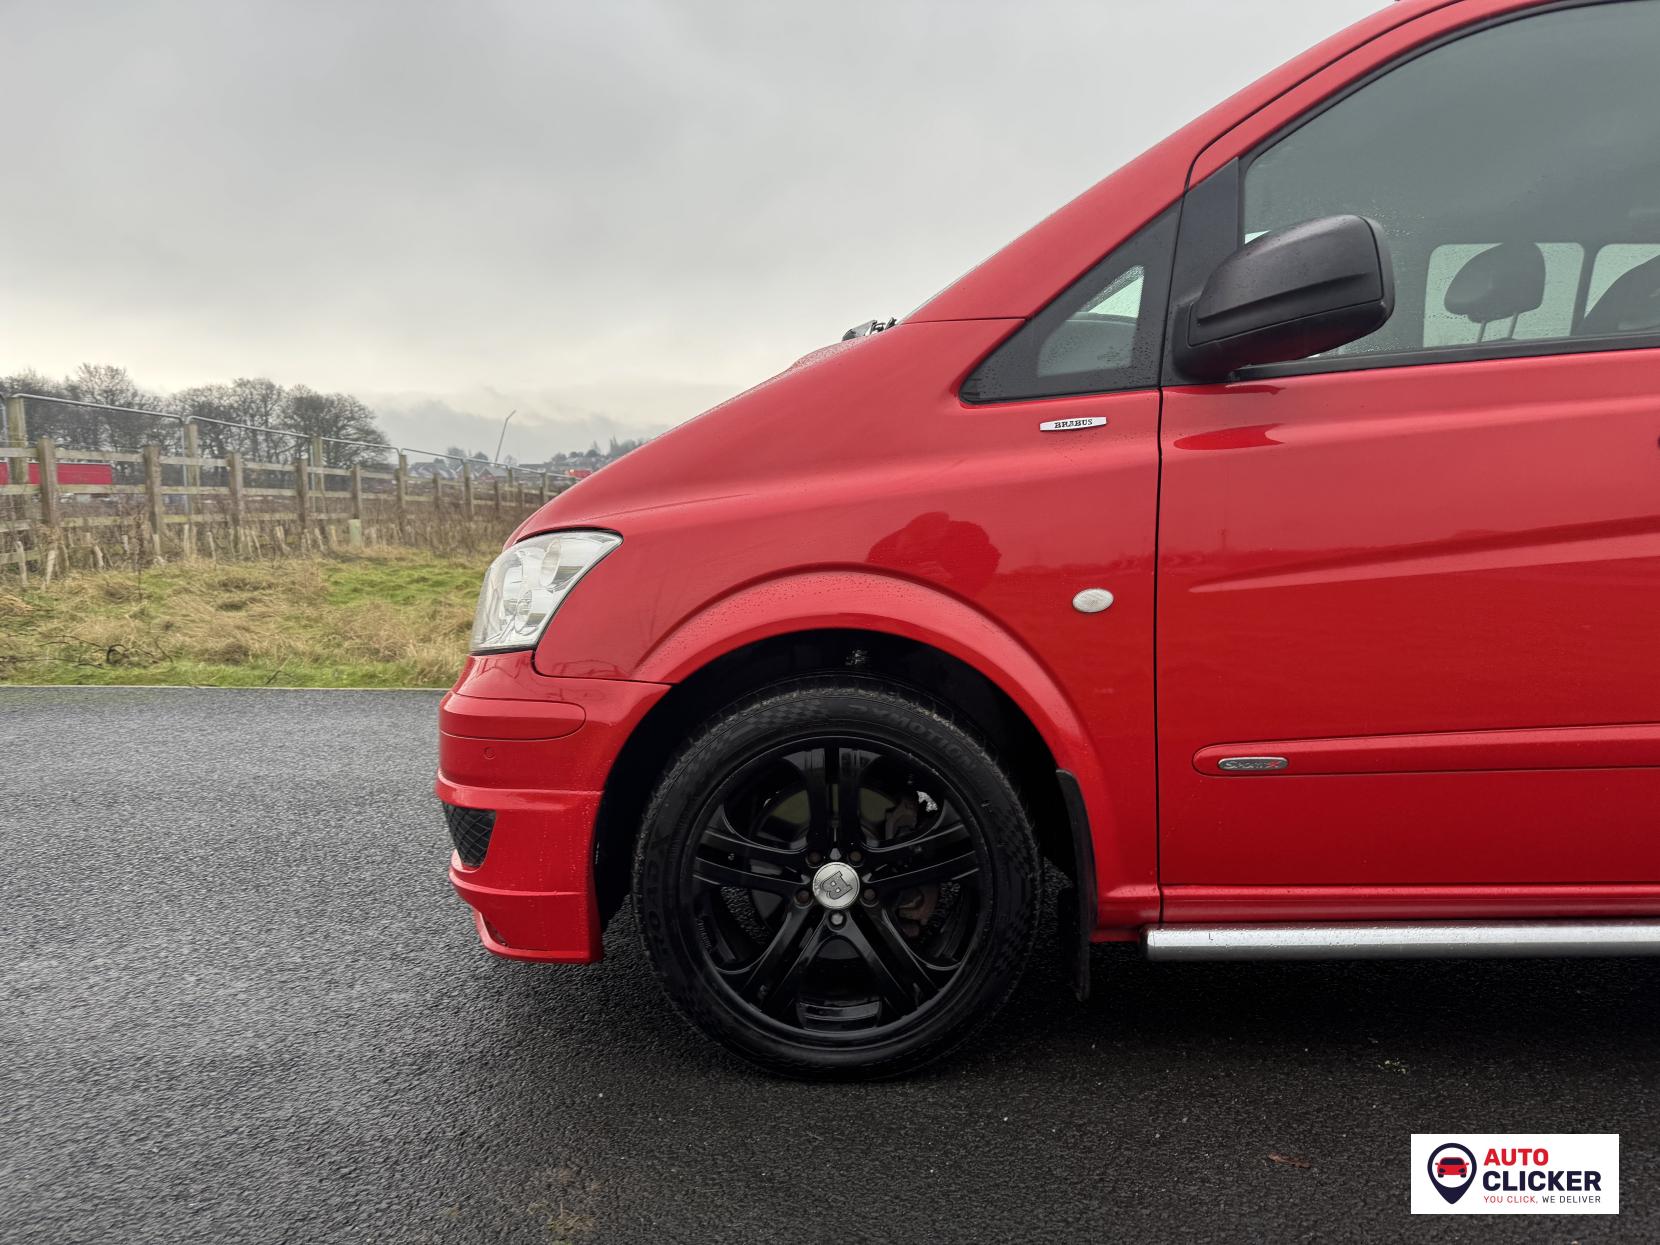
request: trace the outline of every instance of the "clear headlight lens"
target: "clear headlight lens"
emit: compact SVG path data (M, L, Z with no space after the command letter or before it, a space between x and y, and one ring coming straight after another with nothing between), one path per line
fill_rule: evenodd
M472 653L534 648L553 613L581 576L621 543L622 537L606 531L563 531L534 536L510 546L491 564L480 592L471 639Z

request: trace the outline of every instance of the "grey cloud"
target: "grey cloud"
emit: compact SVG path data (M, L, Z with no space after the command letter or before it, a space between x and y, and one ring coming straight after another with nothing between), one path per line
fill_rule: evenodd
M0 370L63 371L86 358L123 363L146 384L166 388L263 373L327 388L437 400L497 420L517 396L545 394L547 420L615 419L621 429L668 424L780 368L858 320L906 311L1069 197L1241 84L1375 6L1346 0L1243 5L1182 0L805 4L702 2L225 4L142 1L114 4L11 3L0 9L8 51L0 126L9 160L0 221Z

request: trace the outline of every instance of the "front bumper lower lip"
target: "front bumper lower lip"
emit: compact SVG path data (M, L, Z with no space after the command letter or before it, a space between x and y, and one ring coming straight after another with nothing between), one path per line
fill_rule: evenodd
M603 791L616 757L641 720L669 689L667 685L615 679L540 676L533 668L531 651L470 657L458 683L440 704L438 799L447 804L495 814L486 853L474 869L452 852L448 876L457 894L473 910L480 939L488 950L511 959L585 964L602 958L601 927L593 870L595 830Z
M488 851L478 868L468 868L452 850L448 874L455 892L474 912L482 941L490 951L508 958L566 963L588 963L601 959L600 922L592 878L592 835L600 798L599 792L557 792L489 789L457 784L440 775L437 785L440 800L469 807L493 807L496 817ZM504 743L489 744L499 751Z
M590 895L585 892L550 892L508 891L480 886L468 880L467 871L452 861L450 880L458 895L471 908L478 937L488 951L503 958L528 961L560 963L591 963L601 958L597 911L589 912ZM533 938L548 931L592 931L592 938L557 937L553 940L567 945L541 946L514 946L497 922L515 931L518 936Z

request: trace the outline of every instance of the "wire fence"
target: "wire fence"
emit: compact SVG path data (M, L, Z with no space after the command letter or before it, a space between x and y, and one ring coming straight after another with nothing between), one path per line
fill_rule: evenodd
M30 394L5 397L5 446L0 448L0 572L10 567L26 586L32 572L46 581L72 567L141 566L172 558L272 556L382 543L423 545L440 551L473 550L499 540L509 527L575 481L566 474L456 455L201 417Z

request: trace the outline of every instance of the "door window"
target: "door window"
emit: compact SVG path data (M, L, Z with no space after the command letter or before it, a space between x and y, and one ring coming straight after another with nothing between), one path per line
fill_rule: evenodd
M1427 347L1503 341L1548 340L1572 335L1577 293L1583 274L1585 249L1579 243L1538 243L1545 278L1537 307L1486 323L1448 309L1448 296L1458 275L1470 270L1475 257L1494 250L1498 243L1448 244L1437 247L1428 258L1422 344Z
M1240 239L1334 213L1358 213L1378 221L1389 243L1396 279L1397 311L1382 328L1329 354L1382 365L1403 355L1460 356L1537 341L1544 350L1604 348L1608 337L1660 334L1660 101L1655 85L1655 49L1660 46L1660 2L1626 0L1544 12L1473 32L1408 60L1342 98L1260 152L1245 168Z
M1660 242L1641 243L1616 243L1601 248L1597 253L1592 269L1587 301L1589 306L1597 306L1616 281L1635 269L1660 257Z

